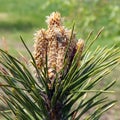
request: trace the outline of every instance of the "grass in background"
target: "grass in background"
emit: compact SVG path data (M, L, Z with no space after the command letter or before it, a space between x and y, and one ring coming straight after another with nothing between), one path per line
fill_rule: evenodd
M12 41L19 43L19 34L21 34L26 41L33 44L33 33L38 29L42 27L46 27L44 22L46 18L45 17L54 11L58 11L61 12L62 16L65 16L65 25L69 28L74 20L76 24L76 29L77 33L79 33L78 37L80 37L85 38L92 29L96 32L102 27L103 27L104 25L105 29L100 39L97 44L103 45L107 45L111 46L116 43L116 46L120 46L120 35L119 37L120 31L119 27L120 25L120 15L119 17L120 9L120 1L118 0L66 0L30 0L32 1L26 0L19 0L21 1L15 0L0 0L0 38L4 35L8 42L10 38L11 39L9 43Z
M64 24L68 27L72 26L73 21L75 21L76 25L75 32L79 33L78 38L80 37L84 39L85 39L90 31L94 30L94 36L100 28L104 26L105 28L102 34L99 38L96 43L102 46L108 45L110 47L114 45L117 46L115 47L120 46L120 14L119 16L120 10L120 1L118 0L30 0L0 0L0 47L4 48L7 44L9 52L15 55L15 56L19 56L17 52L15 51L19 51L23 53L22 54L26 55L26 52L21 43L20 40L19 36L22 35L25 41L31 50L32 50L33 40L33 36L34 32L40 28L45 27L46 27L44 22L46 18L45 17L54 11L58 11L61 12L62 16L64 16L65 22ZM118 66L111 75L108 76L107 79L116 79L120 78L120 67ZM116 113L114 114L115 116L114 120L119 120L118 115L119 110L120 112L120 108L116 107L118 108L115 108ZM120 81L118 81L114 89L119 91ZM118 99L119 100L120 99L119 94L120 93L116 93L116 94L111 97L114 97ZM93 51L96 47L96 45L92 48ZM118 106L120 103L120 101L118 101ZM107 84L106 82L103 84ZM7 43L4 42L6 41Z

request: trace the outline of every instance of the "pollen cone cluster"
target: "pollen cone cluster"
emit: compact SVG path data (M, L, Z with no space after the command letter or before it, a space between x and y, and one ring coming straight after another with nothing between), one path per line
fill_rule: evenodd
M65 69L68 69L68 67L74 56L74 55L78 48L81 53L83 49L83 41L78 41L78 43L74 32L73 35L72 32L72 31L65 28L62 24L61 16L60 13L56 12L54 12L49 16L48 16L46 21L48 26L48 30L42 29L36 32L34 39L35 40L34 47L34 53L33 55L35 59L37 67L40 69L42 69L45 65L47 63L48 69L48 76L51 82L52 83L53 83L56 76L56 73L59 73L62 69L64 66L65 56L66 56L67 64ZM67 50L67 54L66 55L66 50ZM46 60L46 55L47 57L47 61ZM72 37L71 38L71 33L72 35ZM69 45L69 49L68 47Z

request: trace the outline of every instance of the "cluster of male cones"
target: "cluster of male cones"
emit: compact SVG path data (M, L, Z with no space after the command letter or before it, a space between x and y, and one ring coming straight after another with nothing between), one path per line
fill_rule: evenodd
M50 81L50 86L52 85L56 77L56 75L57 73L60 79L61 75L60 71L64 68L64 71L68 71L69 67L72 62L74 56L77 51L78 53L79 51L80 57L84 47L84 41L81 39L77 40L75 33L71 30L69 30L62 25L62 21L60 13L56 12L54 12L49 16L48 16L46 21L48 26L48 29L40 29L40 30L36 32L34 39L35 40L34 47L34 51L33 55L36 62L37 67L40 69L42 69L47 63L48 71L48 77ZM47 60L46 58L47 55ZM66 61L66 66L65 64Z

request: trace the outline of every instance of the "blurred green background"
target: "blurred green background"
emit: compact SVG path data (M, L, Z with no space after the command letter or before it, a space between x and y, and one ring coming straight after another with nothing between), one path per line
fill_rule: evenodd
M104 30L99 38L91 50L95 49L97 45L104 46L108 45L108 47L115 45L115 47L120 47L120 0L0 0L0 48L6 49L7 50L12 54L18 57L19 56L17 52L18 51L22 53L23 55L27 56L24 48L22 44L21 43L19 36L21 35L31 50L32 52L33 48L33 34L38 30L44 27L45 28L47 27L45 22L46 16L48 16L51 12L56 11L60 12L61 14L64 18L64 25L69 28L71 28L74 20L75 24L75 30L77 34L77 38L81 38L85 39L90 31L94 30L94 32L93 36L95 36L101 27L102 28L104 25ZM120 120L120 114L119 116L120 108L120 99L119 92L114 93L116 94L110 95L110 99L116 99L118 100L118 104L104 116L101 120ZM120 91L119 89L120 85L120 78L119 80L120 74L120 66L119 66L105 79L118 79L117 83L114 88L116 91Z

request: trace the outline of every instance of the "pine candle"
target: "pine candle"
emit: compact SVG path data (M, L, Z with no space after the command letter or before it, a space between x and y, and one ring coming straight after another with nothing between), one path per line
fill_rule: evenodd
M78 49L80 51L80 55L81 54L83 50L84 42L83 40L78 40L78 43L74 32L72 33L72 30L69 30L62 25L62 21L60 13L56 12L54 12L49 16L47 16L47 20L46 20L48 27L48 29L47 30L43 29L40 29L40 30L36 32L34 39L35 40L34 47L34 53L33 55L35 59L37 67L41 69L45 66L45 64L46 62L48 67L48 76L51 82L51 84L53 83L56 76L56 73L58 73L63 69L64 65L64 57L67 61L67 65L65 69L68 69L69 64L71 63L75 53ZM68 49L67 54L66 53L66 49ZM46 61L46 54L47 56L47 62ZM71 34L72 34L72 38L71 39ZM66 59L65 57L66 54Z

